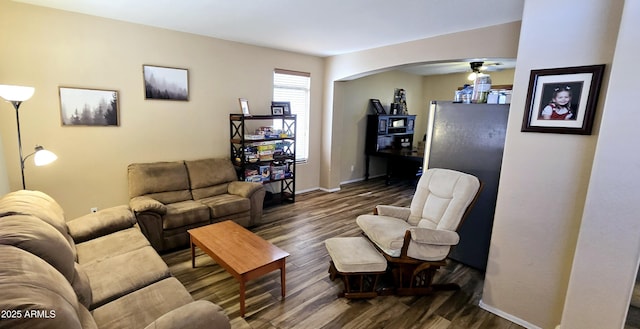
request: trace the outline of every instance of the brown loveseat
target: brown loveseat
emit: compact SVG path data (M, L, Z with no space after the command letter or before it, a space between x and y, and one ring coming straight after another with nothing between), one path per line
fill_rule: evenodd
M138 229L133 215L127 206L113 207L66 222L61 208L57 202L43 192L22 190L7 194L0 199L0 280L0 328L81 328L85 329L140 328L230 328L229 320L220 307L208 301L195 301L181 283L170 274L167 266Z
M187 246L189 242L188 229L230 219L245 227L253 226L260 223L265 193L263 184L238 181L234 166L229 159L219 158L210 158L201 160L146 163L136 163L128 165L128 179L130 207L134 211L142 231L157 251L162 251Z

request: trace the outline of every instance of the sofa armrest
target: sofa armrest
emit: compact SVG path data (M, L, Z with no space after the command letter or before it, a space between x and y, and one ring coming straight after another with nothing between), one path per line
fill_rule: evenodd
M228 193L230 194L237 195L242 197L249 198L257 191L264 188L263 184L259 183L251 182L238 181L234 181L229 183L228 188Z
M427 228L416 227L408 229L411 233L411 239L416 242L419 243L435 245L446 245L450 246L457 245L459 241L459 236L456 232L452 231L444 230L438 230Z
M162 216L165 215L167 210L165 205L158 201L152 198L145 196L139 196L131 199L129 203L131 210L137 213L146 212L146 211L155 212Z
M377 215L384 216L392 217L400 219L407 221L411 213L410 208L402 207L387 205L378 205L376 207Z
M132 227L136 224L136 219L129 207L125 205L103 209L97 212L85 215L72 220L67 223L68 230L75 243L79 243L126 229Z
M231 329L229 318L224 313L221 307L208 301L199 300L201 301L195 301L173 310L163 315L150 324L145 327L145 329L169 329L186 328L192 329L211 328Z

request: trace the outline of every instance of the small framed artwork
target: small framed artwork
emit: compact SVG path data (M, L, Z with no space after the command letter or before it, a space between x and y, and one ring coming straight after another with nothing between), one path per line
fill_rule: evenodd
M531 70L525 111L521 131L530 132L575 134L590 135L591 133L605 64L598 65L562 68Z
M145 99L173 100L182 101L188 101L188 70L184 69L164 67L147 65L143 65L143 71L145 94Z
M273 106L272 104L271 109L271 114L275 116L280 116L284 115L284 107L280 106Z
M384 115L387 113L379 100L380 99L370 99L370 103L375 113L376 114L380 115Z
M114 90L108 90L64 87L59 87L61 121L63 126L119 126L119 119L118 92Z
M272 108L275 107L282 107L283 110L281 115L288 116L289 116L292 114L290 104L290 102L285 102L273 101L272 104ZM275 115L277 114L272 114Z
M240 109L241 109L243 115L247 116L251 116L249 109L249 107L248 100L243 98L239 98Z

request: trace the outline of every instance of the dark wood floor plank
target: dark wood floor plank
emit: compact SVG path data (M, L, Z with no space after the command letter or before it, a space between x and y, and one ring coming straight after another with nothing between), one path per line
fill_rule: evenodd
M316 191L297 195L295 203L271 207L264 210L263 217L266 224L251 228L253 232L291 254L286 263L287 293L284 299L280 296L280 277L277 271L248 282L246 297L246 318L241 318L239 312L239 284L207 255L198 250L196 254L196 268L191 268L190 250L186 249L162 255L173 275L184 284L195 299L209 300L223 307L230 318L233 329L326 328L344 328L355 329L366 328L495 329L517 329L521 327L479 308L478 303L481 297L483 281L483 273L453 261L439 271L436 282L455 282L462 286L460 291L439 292L429 296L413 297L382 296L365 300L350 300L336 297L343 287L341 280L331 281L327 272L330 259L324 245L326 239L338 236L359 236L361 232L354 220L358 215L371 213L377 204L409 206L416 187L410 182L400 182L387 186L381 178L345 185L337 192Z

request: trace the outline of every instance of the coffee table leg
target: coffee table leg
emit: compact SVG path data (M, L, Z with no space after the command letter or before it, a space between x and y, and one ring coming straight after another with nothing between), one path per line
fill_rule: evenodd
M192 268L195 268L195 246L192 240L192 238L190 238L191 254L192 264Z
M240 313L241 317L244 317L245 315L245 282L244 278L242 278L239 280L240 290Z
M283 259L279 262L281 262L281 268L280 266L281 276L281 293L283 299L285 297L286 287L286 263L285 259Z

